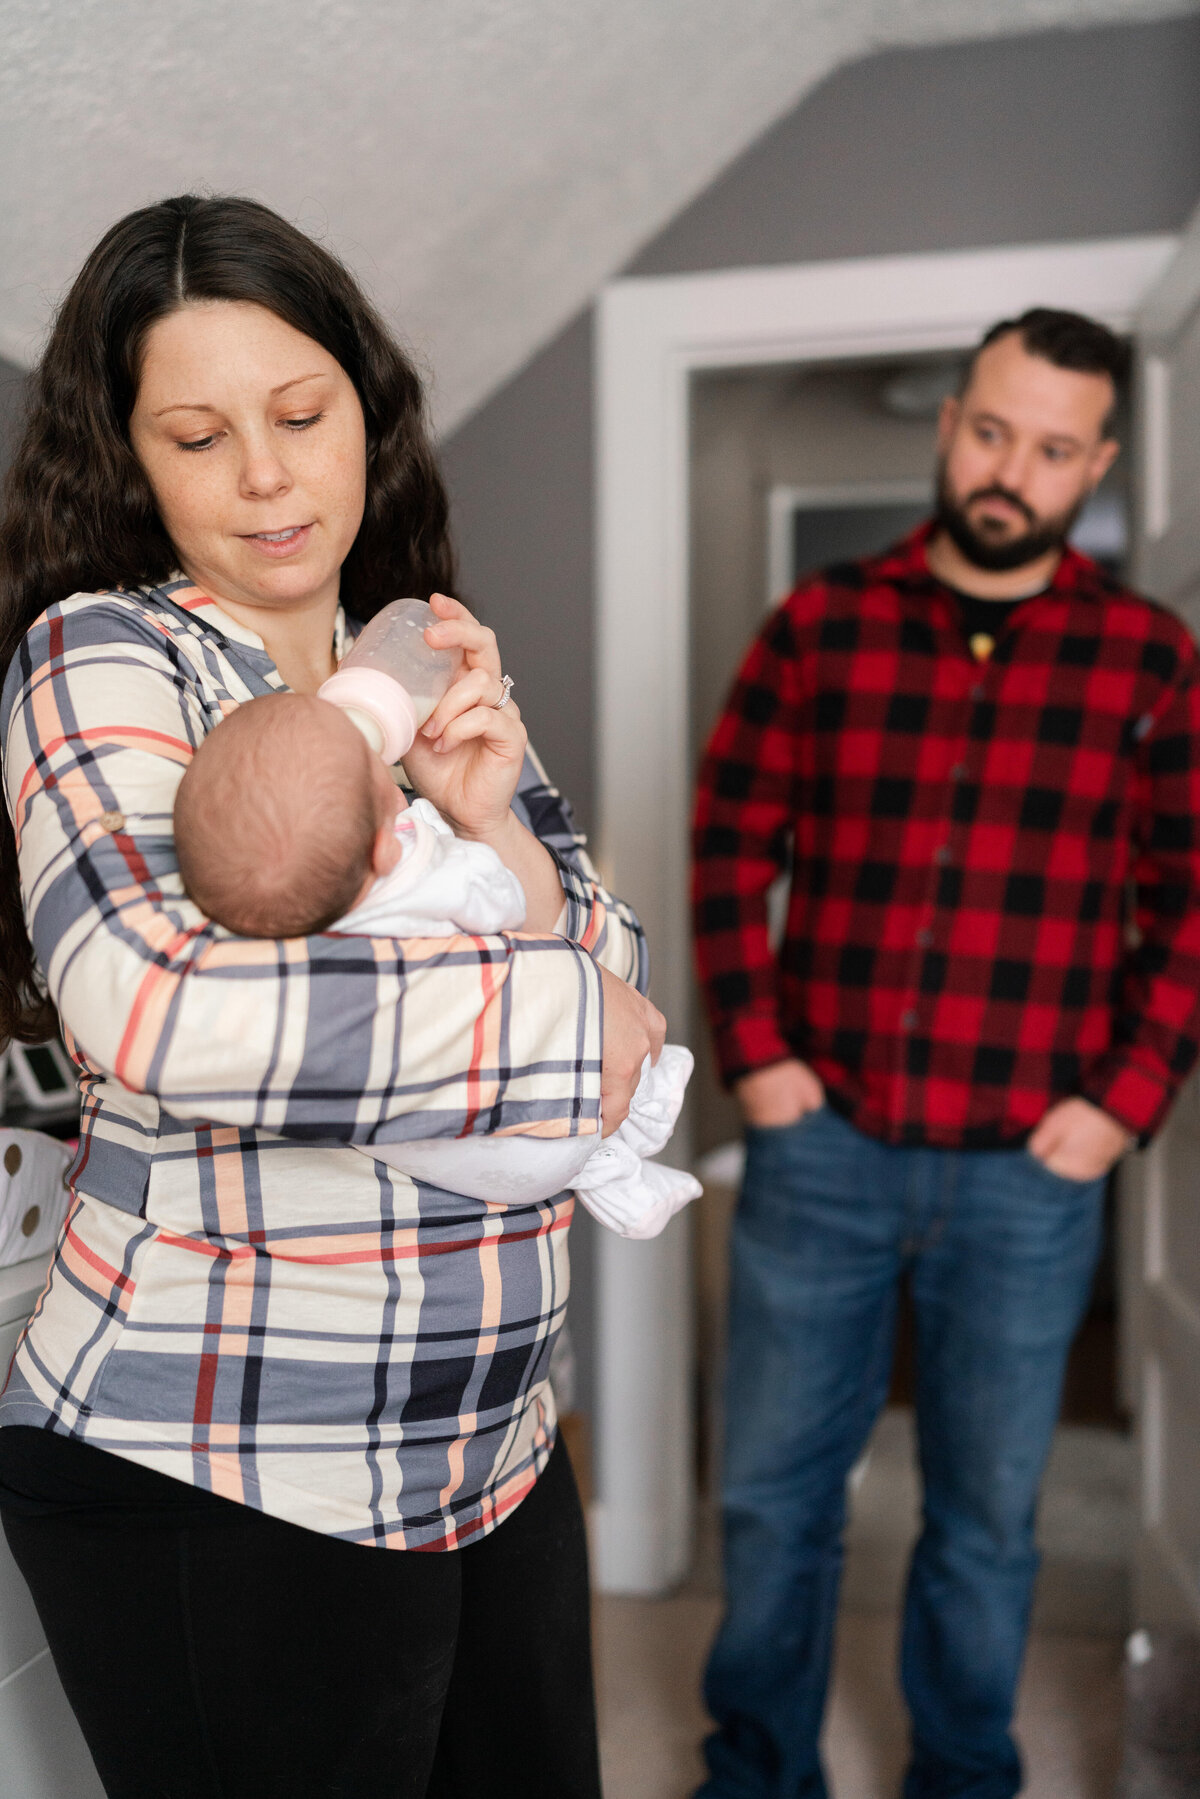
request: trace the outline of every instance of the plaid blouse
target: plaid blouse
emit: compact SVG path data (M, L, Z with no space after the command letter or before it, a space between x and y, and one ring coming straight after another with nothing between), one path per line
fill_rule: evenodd
M726 1080L794 1054L817 1070L833 1104L866 1133L892 1143L980 1147L1019 1143L1055 1100L1080 1093L1143 1138L1160 1122L1200 1043L1200 664L1193 641L1176 616L1115 584L1082 555L1065 553L1050 588L1022 603L999 628L990 659L972 657L952 593L927 571L927 527L880 558L834 567L803 585L771 616L749 652L703 759L695 824L694 916L700 969ZM789 858L794 858L784 940L777 954L768 940L766 892ZM1133 884L1136 933L1126 910Z
M326 935L270 943L237 938L207 922L183 894L171 835L174 793L195 745L241 701L285 686L260 641L184 580L159 587L71 597L33 625L8 673L0 715L7 800L17 832L23 894L35 948L80 1074L84 1113L72 1204L52 1269L0 1400L0 1422L48 1427L299 1524L361 1544L450 1550L493 1528L530 1490L552 1447L556 1418L546 1370L567 1299L570 1198L519 1208L474 1201L416 1183L350 1146L489 1132L563 1136L598 1130L602 1026L599 964L645 987L645 946L634 914L600 889L563 802L530 754L513 807L558 860L567 906L566 933L404 941Z

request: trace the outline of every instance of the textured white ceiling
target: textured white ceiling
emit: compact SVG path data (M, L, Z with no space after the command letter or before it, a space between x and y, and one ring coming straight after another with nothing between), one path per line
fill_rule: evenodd
M435 414L445 430L468 414L738 153L840 62L883 46L1006 35L1055 26L1140 21L1198 10L1200 0L105 0L4 0L0 10L0 353L22 364L33 359L51 308L90 244L124 210L188 188L253 193L324 238L351 263L432 372Z

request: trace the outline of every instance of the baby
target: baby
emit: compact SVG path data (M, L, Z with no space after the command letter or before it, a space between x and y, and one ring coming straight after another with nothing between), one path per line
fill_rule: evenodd
M316 697L279 693L244 703L199 745L179 787L174 814L176 848L185 890L207 917L241 935L280 939L323 932L403 938L493 934L522 928L527 903L520 882L489 847L457 838L433 806L420 798L409 805L388 770L340 708ZM642 1159L664 1148L676 1122L693 1061L687 1048L667 1044L653 1067L647 1060L627 1118L610 1137L468 1136L366 1146L361 1152L430 1185L485 1201L529 1205L570 1188L599 1220L625 1237L649 1238L702 1189L689 1174Z

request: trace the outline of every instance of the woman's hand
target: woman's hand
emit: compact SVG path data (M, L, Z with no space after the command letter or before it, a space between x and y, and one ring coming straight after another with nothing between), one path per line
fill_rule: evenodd
M511 701L498 711L495 704L503 692L500 658L494 632L479 624L465 607L447 595L433 594L430 602L438 621L426 629L426 641L438 649L462 648L465 665L420 731L402 763L418 791L442 813L458 835L484 841L495 840L508 830L511 800L519 782L526 746L526 733L517 704Z
M602 1136L609 1137L626 1118L647 1053L655 1063L665 1040L666 1021L661 1013L632 987L605 968L600 967L604 1004L601 1087L602 1113Z

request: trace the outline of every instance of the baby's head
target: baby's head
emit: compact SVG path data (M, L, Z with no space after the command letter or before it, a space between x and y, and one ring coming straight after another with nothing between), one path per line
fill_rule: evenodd
M386 842L401 799L385 766L341 709L315 697L281 692L246 702L227 717L197 749L178 789L174 811L175 840L184 887L206 916L240 934L264 938L286 938L320 932L352 908L379 871L380 832Z

